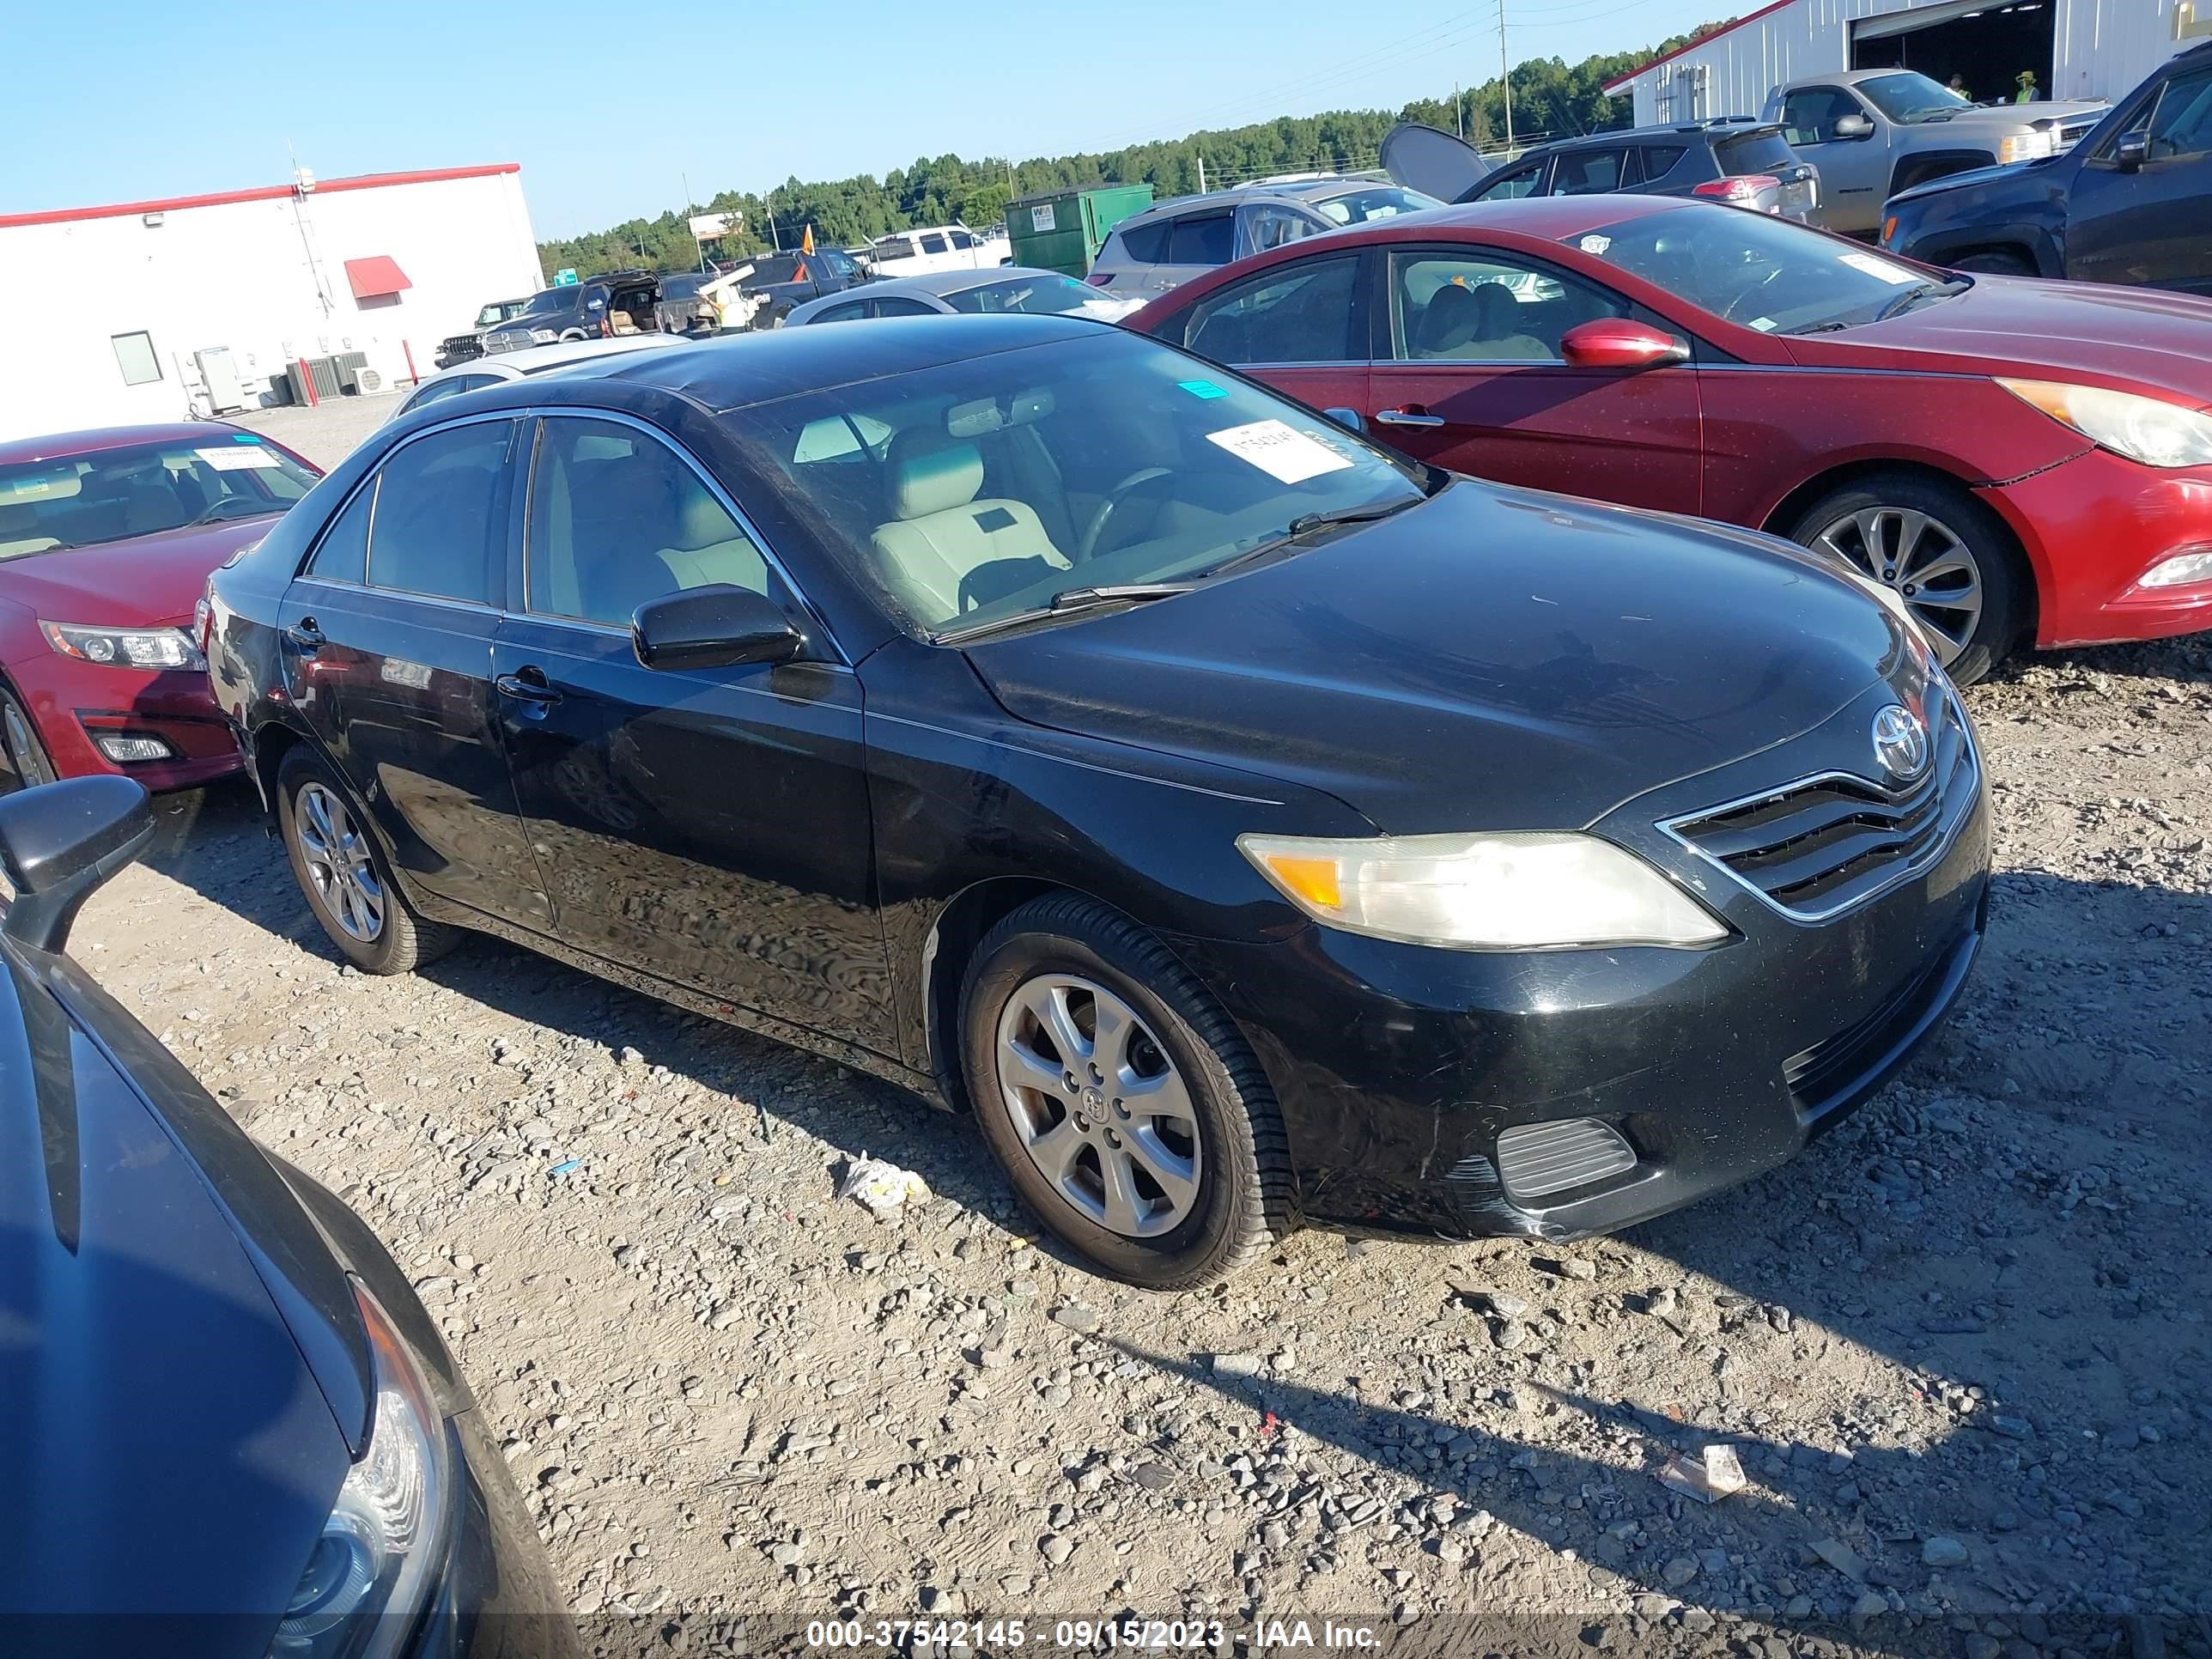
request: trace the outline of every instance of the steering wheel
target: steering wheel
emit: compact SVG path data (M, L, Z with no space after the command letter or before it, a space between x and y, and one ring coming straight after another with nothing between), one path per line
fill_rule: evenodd
M1779 263L1772 264L1765 276L1732 299L1720 314L1723 320L1732 321L1738 309L1758 296L1767 287L1783 275L1784 268Z
M1113 513L1127 496L1140 484L1170 474L1170 469L1155 465L1139 469L1124 477L1108 489L1084 529L1072 562L1078 564L1089 561Z

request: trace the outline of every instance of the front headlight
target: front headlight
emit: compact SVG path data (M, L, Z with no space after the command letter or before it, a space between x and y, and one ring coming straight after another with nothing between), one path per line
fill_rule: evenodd
M409 1639L434 1584L449 1544L452 1493L445 1424L421 1367L374 1298L356 1283L354 1290L368 1336L376 1389L368 1446L349 1470L289 1602L270 1650L271 1659L388 1659Z
M2000 139L1999 164L2008 164L2045 156L2052 153L2054 137L2051 132L2040 131L2004 136Z
M2197 410L2156 398L2073 384L1999 378L1996 384L2100 446L2142 464L2164 468L2212 465L2212 418Z
M1238 838L1238 848L1293 904L1321 922L1356 933L1409 943L1456 948L1505 951L1550 947L1638 944L1684 946L1710 944L1728 936L1720 921L1652 866L1613 843L1580 833L1514 832L1334 840L1249 835Z
M204 669L204 659L188 633L179 628L123 629L41 621L40 626L53 651L84 661L145 670Z
M547 328L534 328L529 331L531 339L537 343L554 343L558 338L557 331Z

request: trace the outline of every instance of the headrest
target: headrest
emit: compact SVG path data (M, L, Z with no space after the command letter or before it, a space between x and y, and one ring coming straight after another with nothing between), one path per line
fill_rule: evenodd
M732 538L733 524L728 512L702 487L684 491L672 548L683 550L696 550Z
M1508 289L1500 283L1485 283L1472 288L1485 337L1495 337L1499 331L1510 331L1510 325L1517 319L1517 303Z
M1446 351L1474 337L1482 317L1481 304L1474 290L1456 283L1449 283L1438 289L1425 306L1416 331L1416 348L1429 352Z
M0 503L0 538L15 538L38 531L39 519L35 507L28 503Z
M983 466L980 453L973 443L946 441L937 434L926 431L914 435L918 441L906 446L894 445L890 483L890 508L894 519L909 520L963 506L974 499L982 485Z

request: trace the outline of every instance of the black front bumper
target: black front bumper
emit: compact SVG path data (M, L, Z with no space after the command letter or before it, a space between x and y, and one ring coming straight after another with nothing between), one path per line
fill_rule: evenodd
M1174 945L1231 1009L1275 1088L1289 1135L1301 1211L1310 1221L1347 1230L1452 1237L1508 1235L1568 1237L1616 1231L1735 1184L1784 1161L1875 1092L1939 1026L1961 993L1986 927L1988 809L1978 767L1950 834L1911 875L1857 907L1817 923L1792 917L1650 828L1668 811L1730 797L1736 768L1692 782L1686 795L1635 802L1598 826L1697 887L1735 936L1706 950L1626 947L1515 953L1458 951L1401 945L1314 927L1282 943L1259 945L1180 939ZM1577 1188L1516 1195L1501 1164L1499 1136L1517 1127L1595 1119L1633 1150L1634 1164Z

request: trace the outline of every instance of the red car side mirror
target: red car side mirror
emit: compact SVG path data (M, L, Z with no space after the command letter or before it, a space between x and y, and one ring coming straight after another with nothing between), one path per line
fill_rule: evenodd
M1577 325L1561 336L1560 350L1566 365L1584 368L1638 370L1687 361L1689 351L1685 342L1647 325L1623 319L1601 319Z

